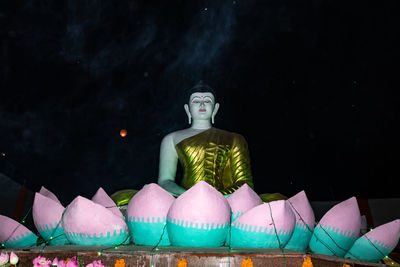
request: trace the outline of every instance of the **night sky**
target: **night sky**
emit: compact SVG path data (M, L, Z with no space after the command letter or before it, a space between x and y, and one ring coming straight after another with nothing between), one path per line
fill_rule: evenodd
M399 85L399 16L394 1L361 1L305 0L277 1L273 0L187 1L52 1L0 1L0 154L0 171L36 192L42 185L55 193L66 206L77 194L91 198L101 185L110 195L120 189L139 189L145 184L157 181L159 149L162 138L170 132L188 127L187 120L183 107L187 100L185 92L202 79L217 91L217 100L221 105L214 127L242 134L248 142L256 193L279 192L289 197L303 189L311 200L343 200L353 196L360 198L383 198L400 197L399 188L394 185L400 176ZM123 139L118 132L126 128L129 134Z

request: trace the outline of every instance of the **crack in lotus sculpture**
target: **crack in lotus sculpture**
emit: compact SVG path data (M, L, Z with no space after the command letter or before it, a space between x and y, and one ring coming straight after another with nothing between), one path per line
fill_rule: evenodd
M355 197L352 197L332 207L321 219L315 228L309 244L310 249L315 253L319 254L343 257L359 236L361 223L361 217L357 201Z

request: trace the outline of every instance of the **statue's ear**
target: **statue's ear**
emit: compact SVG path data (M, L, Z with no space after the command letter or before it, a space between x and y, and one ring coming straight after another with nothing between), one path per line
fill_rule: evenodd
M215 120L215 115L216 115L219 109L220 105L219 103L216 103L214 107L214 111L213 109L211 120L212 118L212 123L213 125L215 121L214 118Z
M186 104L185 103L184 108L188 117L188 123L191 124L191 115L188 104Z

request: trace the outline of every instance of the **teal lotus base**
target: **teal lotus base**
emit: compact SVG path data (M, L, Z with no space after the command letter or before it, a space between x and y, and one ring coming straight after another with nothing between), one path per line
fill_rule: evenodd
M346 252L345 258L348 258L358 260L373 262L377 262L385 257L390 254L393 249L387 245L383 243L375 241L370 241L363 237L356 240L356 241L347 253Z
M305 251L307 248L313 232L311 228L306 226L304 223L299 222L298 221L291 237L285 247L285 249L289 249L299 251Z
M240 217L243 213L244 212L234 212L236 213L232 212L231 215L231 222L233 222Z
M136 221L131 217L127 222L133 242L137 245L156 246L156 245L161 246L170 246L171 244L168 235L166 227L166 221L162 219L158 218L157 221L154 217L150 220Z
M221 247L224 243L229 227L228 223L223 226L220 226L214 229L213 230L213 225L202 224L200 230L197 224L192 224L192 225L181 222L181 225L173 223L174 222L167 221L167 229L170 240L173 246L186 247Z
M109 231L105 236L102 232L100 235L93 234L93 235L81 233L66 232L65 234L68 240L71 244L83 246L108 246L113 245L128 244L130 241L130 237L128 231L124 231L120 230L120 232L114 231L112 235Z
M237 223L231 227L231 247L236 248L283 248L291 237L292 232L286 232L280 231L276 234L273 228L266 230L257 231L256 227L245 225L240 225Z
M4 244L5 248L14 248L29 247L36 246L37 241L38 237L33 233L29 232L26 233L21 235L13 238L11 238L6 242Z
M325 228L318 227L314 229L314 232L309 243L309 247L314 253L333 256L343 257L350 248L354 243L356 239L353 234L345 233L342 230L331 228L331 226L322 226Z
M233 222L240 217L243 213L244 212L232 212L231 215L231 223ZM225 243L226 246L229 246L230 244L230 237L231 235L229 231L228 232Z
M44 240L49 241L49 245L64 245L69 244L69 242L64 233L62 228L60 224L55 223L53 227L52 225L48 226L49 225L40 226L38 230L39 234L43 237Z

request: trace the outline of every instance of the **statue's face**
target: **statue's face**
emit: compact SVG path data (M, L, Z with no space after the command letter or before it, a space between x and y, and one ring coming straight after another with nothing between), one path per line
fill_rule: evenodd
M193 119L196 119L207 120L211 118L214 108L215 104L215 99L213 94L209 92L196 92L191 95L189 101L189 110Z

